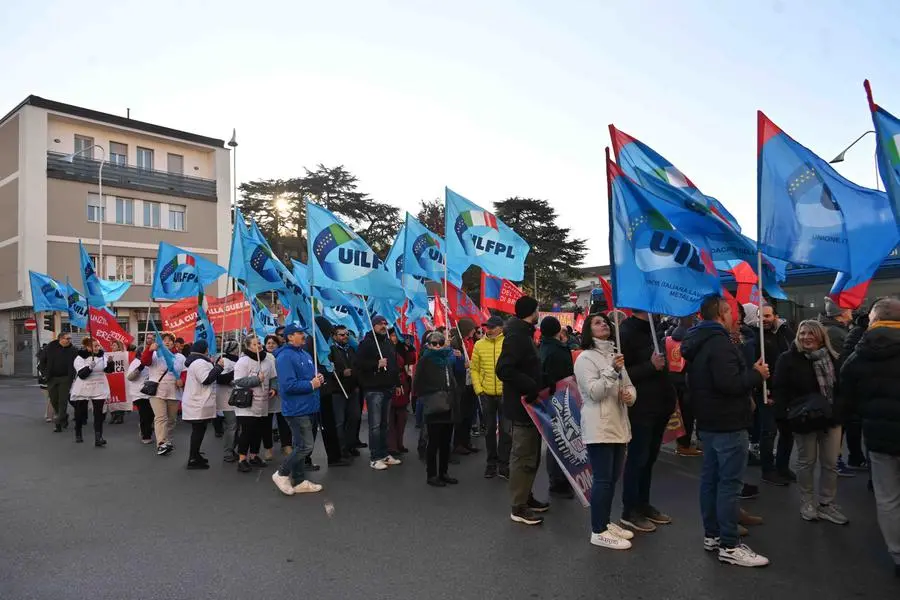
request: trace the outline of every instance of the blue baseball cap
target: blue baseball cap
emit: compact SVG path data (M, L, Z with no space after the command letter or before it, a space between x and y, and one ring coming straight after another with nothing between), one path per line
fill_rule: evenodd
M307 333L307 329L303 327L296 323L291 323L286 325L284 329L283 334L285 338L295 333Z

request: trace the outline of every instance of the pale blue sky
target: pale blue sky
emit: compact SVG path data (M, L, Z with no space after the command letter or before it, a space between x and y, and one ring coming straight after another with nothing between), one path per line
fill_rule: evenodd
M224 139L237 127L239 180L298 175L302 166L345 164L374 198L414 211L419 199L438 197L445 184L483 206L514 194L549 199L575 234L589 239L588 265L608 262L606 193L603 154L610 122L655 148L685 172L705 193L718 197L755 238L756 109L761 108L788 133L828 160L871 124L861 81L870 77L878 102L900 113L898 69L900 19L895 1L864 0L496 1L310 1L159 0L155 2L49 0L0 5L0 53L3 57L0 114L32 94L122 115L129 106L135 118ZM840 171L862 185L875 186L871 135L851 152Z

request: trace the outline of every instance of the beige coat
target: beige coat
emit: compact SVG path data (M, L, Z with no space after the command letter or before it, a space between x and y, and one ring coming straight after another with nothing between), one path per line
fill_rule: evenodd
M633 405L637 397L636 391L624 367L620 372L616 372L613 365L614 349L612 342L595 340L595 348L583 351L579 356L574 366L575 376L582 399L581 422L582 436L584 443L628 443L631 439L631 430L627 407ZM620 393L628 390L632 395L627 403L620 399Z

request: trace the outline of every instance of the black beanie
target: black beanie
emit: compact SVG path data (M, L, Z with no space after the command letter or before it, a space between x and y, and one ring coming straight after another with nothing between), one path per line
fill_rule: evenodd
M552 338L561 331L561 324L557 318L550 316L545 316L540 323L540 330L542 337Z
M192 352L200 354L205 354L208 349L208 343L203 339L199 339L194 341L191 347Z
M527 296L522 296L515 302L515 313L518 318L523 319L532 315L537 311L538 303L534 298Z

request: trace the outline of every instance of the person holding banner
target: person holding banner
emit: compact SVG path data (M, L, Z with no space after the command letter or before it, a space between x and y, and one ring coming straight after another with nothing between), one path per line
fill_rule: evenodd
M102 438L104 418L103 409L110 393L106 373L112 373L114 366L113 362L108 362L99 343L93 337L85 337L82 341L82 347L78 352L73 364L76 376L71 388L71 398L70 402L73 406L75 415L75 443L83 443L82 428L87 423L88 413L88 402L92 403L96 447L103 447L108 443Z
M634 533L610 521L610 516L616 485L624 463L626 446L631 439L631 428L627 409L635 404L637 392L625 368L624 356L618 353L610 338L614 326L604 314L588 315L584 325L581 344L582 351L575 363L575 377L583 403L581 410L581 424L582 440L586 444L593 474L593 484L591 490L591 544L616 550L630 549Z
M387 435L389 410L391 399L400 384L399 369L397 365L395 349L387 334L388 326L387 319L381 315L375 315L371 320L373 330L368 332L359 345L356 356L356 368L361 387L365 390L365 401L368 409L369 433L370 467L375 470L383 470L395 465L400 465L402 461L388 454L387 449Z
M144 383L148 380L148 371L141 362L140 356L143 352L143 348L140 348L126 370L125 377L125 385L126 397L132 404L138 408L139 416L139 427L141 443L147 445L152 443L154 416L149 397L143 390Z
M209 468L209 461L201 455L200 450L208 424L216 417L216 380L225 367L222 357L218 359L214 366L208 356L208 342L200 338L192 343L191 352L185 363L186 368L181 375L184 385L182 408L183 421L190 422L192 427L189 456L187 470L204 470Z
M155 395L149 399L154 413L154 426L157 445L157 456L165 456L174 451L174 444L172 438L177 422L177 417L179 406L178 390L182 387L181 381L176 378L176 374L171 372L165 359L158 350L159 346L159 339L148 336L151 343L147 344L141 357L141 361L144 366L149 367L148 381L157 383ZM176 339L170 332L163 332L158 336L169 351L174 352ZM173 357L175 369L179 373L184 367L184 356L175 352Z

